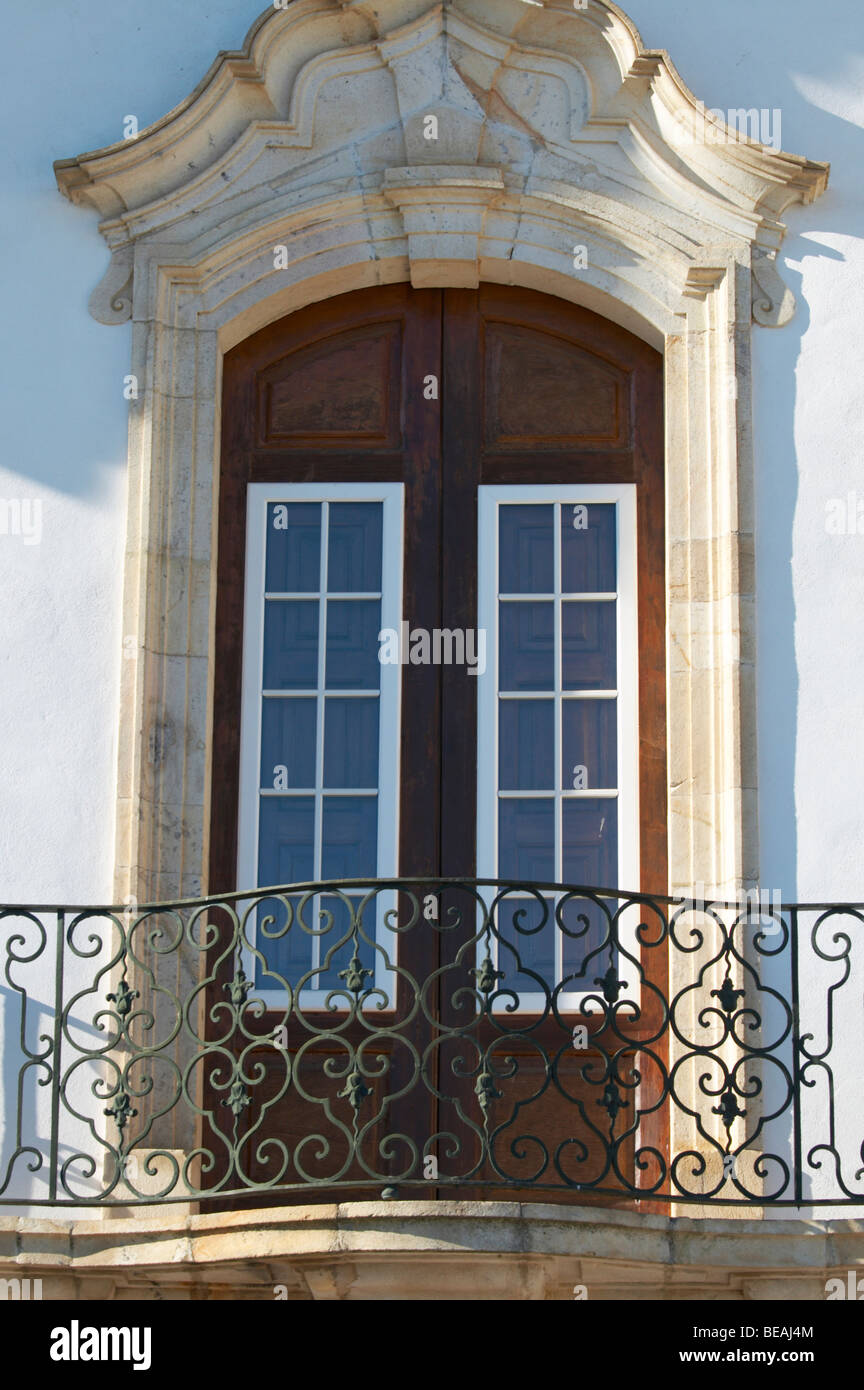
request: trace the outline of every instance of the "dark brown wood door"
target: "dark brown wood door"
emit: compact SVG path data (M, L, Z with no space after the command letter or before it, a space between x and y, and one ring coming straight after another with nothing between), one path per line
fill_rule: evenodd
M443 610L453 628L477 623L478 490L483 487L572 486L618 483L635 485L638 568L638 722L639 882L619 886L641 892L666 892L665 628L662 361L652 349L617 326L585 310L537 293L485 285L477 292L449 291L445 293L443 327L442 514L444 543ZM550 1010L542 1020L524 1019L501 1035L501 1020L481 1032L493 1085L501 1091L486 1111L484 1130L496 1135L497 1176L536 1172L538 1147L524 1135L538 1135L550 1155L579 1153L567 1176L597 1182L606 1167L610 1147L626 1181L633 1181L636 1136L626 1138L619 1149L600 1141L598 1099L608 1074L596 1048L578 1053L567 1048L567 1032L584 1017L576 1011L560 1020ZM441 863L444 876L472 875L476 868L478 685L454 667L442 670L441 807ZM442 1090L455 1099L440 1123L480 1159L475 1130L458 1120L460 1112L476 1118L477 1104L466 1081L459 1092L454 1080L466 1063L457 1040L441 1053ZM648 1113L638 1128L638 1144L666 1153L667 1139L662 1108L662 1075L656 1066L643 1064L639 1107ZM649 993L633 1040L650 1039L657 1057L665 1057L663 1040L654 1042L661 1016ZM451 988L442 999L442 1018L454 1028L465 1021ZM655 983L665 982L665 956L655 950L645 972ZM444 961L455 964L461 947L457 936L442 939ZM597 1201L589 1192L558 1192L554 1200ZM513 1193L523 1200L553 1198L528 1186ZM599 1034L608 1054L621 1053L621 1040ZM601 1181L605 1187L619 1186L614 1168ZM593 968L584 982L596 989ZM627 1073L624 1057L614 1075Z
M478 629L478 489L485 486L636 484L639 650L639 826L641 883L624 886L662 893L666 888L664 517L662 450L662 361L652 349L619 327L583 309L534 292L484 285L477 291L419 291L400 285L355 292L308 308L264 329L228 353L224 366L210 856L211 894L251 886L236 883L247 484L399 482L404 485L404 616L412 629ZM407 664L402 668L399 877L472 877L476 874L477 684L463 664ZM452 986L469 965L459 934L431 928L407 934L400 944L402 964L420 982L444 970L444 985L429 1002L437 1023L418 1017L411 1042L428 1059L426 1081L389 1108L382 1132L399 1130L428 1152L430 1135L455 1135L463 1155L475 1144L476 1079L456 1031L464 1022ZM540 1063L537 1045L559 1050L561 1025L550 1020L511 1045L529 1095ZM288 1145L299 1140L315 1118L311 1109L282 1103L271 1119ZM535 1110L553 1143L568 1132L573 1118L550 1091ZM391 1095L410 1077L411 1063L395 1045L384 1070ZM306 1050L303 1061L313 1082L324 1066L326 1050ZM656 1117L645 1126L641 1142L664 1142ZM439 1024L454 1031L447 1045L435 1047ZM402 983L395 1012L408 1011ZM289 1038L289 1050L309 1040Z

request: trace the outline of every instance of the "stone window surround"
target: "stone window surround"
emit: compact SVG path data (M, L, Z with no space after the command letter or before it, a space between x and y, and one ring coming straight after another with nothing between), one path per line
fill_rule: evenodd
M221 355L257 329L308 304L351 290L408 279L414 286L474 286L485 281L529 287L587 306L637 333L664 353L667 491L668 739L670 893L704 882L708 892L731 896L758 881L750 321L777 327L790 319L795 303L775 269L788 204L813 201L826 187L828 166L766 148L719 126L686 88L665 51L646 51L631 21L614 5L596 0L577 12L563 0L529 6L522 0L381 0L298 0L260 16L239 52L221 54L192 97L137 138L55 165L61 191L98 212L113 260L90 302L93 315L106 324L133 320L132 361L140 396L131 406L123 632L137 656L121 663L115 900L165 901L206 891L211 735ZM349 79L363 108L327 103L332 79ZM428 110L441 117L433 164L421 124ZM273 267L276 243L289 246L288 268ZM587 249L586 267L573 269L575 245ZM343 129L333 134L333 109L344 110Z

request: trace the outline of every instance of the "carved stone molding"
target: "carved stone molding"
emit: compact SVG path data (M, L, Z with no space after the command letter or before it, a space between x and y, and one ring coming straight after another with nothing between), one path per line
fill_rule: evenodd
M145 901L199 893L206 883L213 584L221 354L256 329L302 306L351 289L409 279L415 286L474 285L485 280L544 290L606 314L666 352L670 864L673 891L701 881L708 892L733 893L757 879L752 457L750 414L750 323L783 324L795 302L776 269L786 207L816 198L826 186L828 166L758 144L722 127L686 87L665 51L647 51L623 11L603 0L576 11L569 0L451 0L295 0L285 9L267 8L238 52L222 53L187 101L133 139L56 163L57 182L66 197L98 211L113 260L90 306L102 323L133 317L133 363L144 399L130 416L129 507L124 634L134 636L139 659L122 663L116 894Z
M252 28L240 52L222 54L187 101L135 138L55 164L58 182L67 197L99 210L108 242L123 241L93 302L93 314L105 323L123 321L127 275L117 286L133 247L166 241L200 247L202 231L238 214L246 227L265 218L279 190L334 189L361 182L367 199L382 189L398 209L411 208L405 229L414 283L439 283L413 267L426 222L418 200L393 201L391 179L397 168L429 164L429 188L449 165L505 167L510 201L561 194L573 220L602 234L618 219L641 255L660 255L676 267L681 292L708 245L723 243L739 257L751 248L762 264L754 267L754 313L758 323L785 323L792 302L764 253L776 252L784 231L779 219L791 201L810 202L826 186L827 166L768 148L719 125L687 88L665 51L645 51L633 25L616 6L597 0L576 13L562 3L526 6L519 0L456 0L447 4L386 0L378 6L299 0L286 10L268 10ZM473 223L465 211L466 243L446 258L465 263ZM434 140L425 121L430 115L437 123ZM481 253L474 234L476 277Z
M0 1220L0 1278L41 1277L45 1300L178 1299L378 1301L382 1300L573 1301L578 1285L591 1301L824 1301L827 1278L839 1277L842 1288L863 1274L859 1222L847 1219L818 1225L806 1220L713 1219L705 1221L569 1205L441 1200L435 1201L365 1201L191 1215L175 1205L106 1221L84 1218L72 1224L41 1218Z

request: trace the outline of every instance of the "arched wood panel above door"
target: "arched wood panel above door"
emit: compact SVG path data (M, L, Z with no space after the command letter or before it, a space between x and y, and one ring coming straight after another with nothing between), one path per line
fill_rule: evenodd
M523 447L565 450L595 446L622 447L630 440L629 371L606 363L569 340L557 338L533 328L489 319L484 326L485 374L484 446L488 451Z
M257 381L259 444L264 447L356 447L398 449L402 444L402 387L403 336L401 320L397 319L346 330L297 348L259 373Z

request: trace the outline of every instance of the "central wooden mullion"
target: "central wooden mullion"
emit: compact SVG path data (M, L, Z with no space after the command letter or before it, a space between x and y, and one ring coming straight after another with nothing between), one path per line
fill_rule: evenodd
M402 366L403 436L403 480L405 484L403 618L410 629L433 629L441 625L441 459L442 295L440 290L409 291ZM434 878L440 874L440 737L441 703L440 672L435 666L406 663L402 669L400 780L399 877ZM412 1027L410 1039L421 1059L428 1053L432 1060L419 1078L406 1048L396 1048L392 1062L392 1091L407 1091L389 1111L388 1128L411 1139L421 1155L439 1124L433 1027L420 1012ZM420 988L435 975L439 964L439 936L423 919L397 943L400 962ZM409 1017L415 1008L414 985L400 974L397 986L396 1019ZM437 1008L437 989L427 1000L433 1019ZM425 890L421 883L417 890L421 906ZM396 1165L406 1157L400 1149Z
M482 331L478 292L449 288L443 292L442 463L442 565L441 582L443 627L465 633L476 628L478 617L478 485L480 480L482 433ZM460 921L458 928L440 933L441 986L438 1012L445 1037L439 1056L439 1090L449 1101L441 1104L441 1129L456 1134L460 1149L456 1170L464 1172L479 1158L475 1133L460 1121L459 1111L469 1116L476 1111L472 1049L459 1041L456 1031L472 1021L466 1010L472 979L466 972L475 965L473 950L467 960L465 949L475 930L472 894L454 889L441 895L441 922ZM476 864L476 790L477 678L465 664L441 665L440 836L442 877L473 878ZM474 1192L441 1188L444 1197L473 1196Z
M476 629L478 609L478 488L481 466L481 328L477 291L450 289L444 291L443 355L444 359L442 429L442 609L445 628L467 631ZM441 666L442 708L441 737L441 872L444 877L474 876L476 858L476 768L477 678L465 664Z
M423 628L431 631L441 623L441 392L432 397L424 385L431 376L441 380L441 291L414 291L404 348L403 385L405 450L402 475L405 487L403 617L410 629ZM400 876L435 877L440 873L440 801L439 754L441 699L439 672L432 666L411 664L403 652L402 682Z

